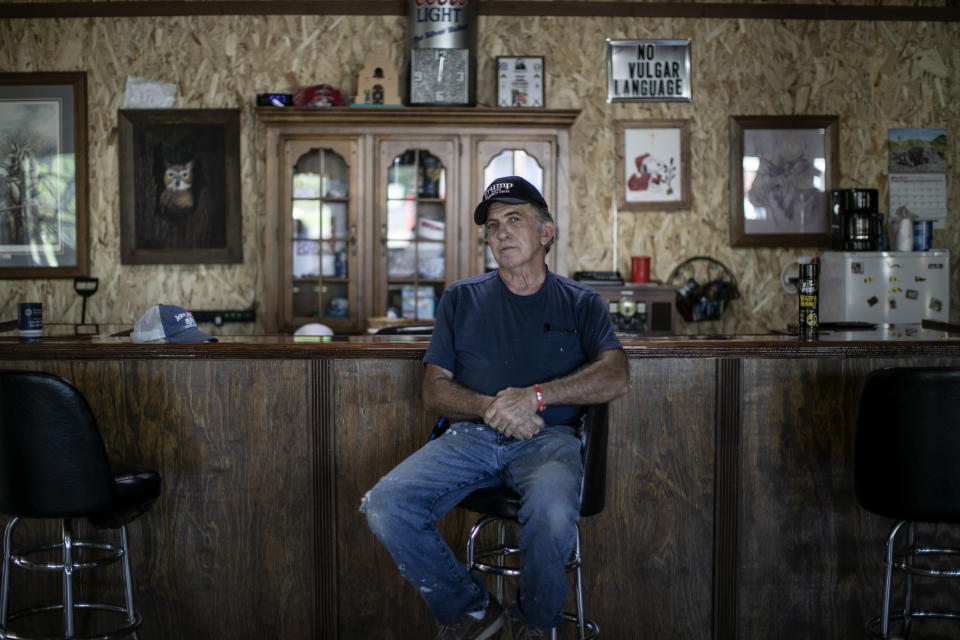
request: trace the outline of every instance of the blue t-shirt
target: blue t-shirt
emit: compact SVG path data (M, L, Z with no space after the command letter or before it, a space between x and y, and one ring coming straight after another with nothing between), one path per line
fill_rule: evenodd
M492 395L507 387L523 387L546 382L568 374L596 357L605 350L622 348L602 299L596 291L586 286L548 271L544 283L536 293L526 296L513 294L495 271L455 282L446 289L440 300L434 331L424 361L452 372L455 380L480 393ZM546 424L573 424L581 413L581 406L548 406L541 415Z

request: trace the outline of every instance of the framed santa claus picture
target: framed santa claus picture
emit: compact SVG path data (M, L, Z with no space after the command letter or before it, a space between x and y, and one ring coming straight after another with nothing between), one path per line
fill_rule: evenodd
M690 205L690 151L689 120L635 120L637 121L615 121L615 129L617 152L617 171L618 209L624 211L688 209Z

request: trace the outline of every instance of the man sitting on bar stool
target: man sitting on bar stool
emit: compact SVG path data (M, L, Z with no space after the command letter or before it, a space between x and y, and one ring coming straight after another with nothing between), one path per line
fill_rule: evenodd
M524 179L514 176L493 180L473 214L476 224L482 225L499 270L450 284L440 300L434 332L424 360L423 400L427 409L445 416L452 423L444 434L431 440L383 477L365 496L361 506L370 527L395 560L404 578L417 588L441 627L438 639L484 639L494 637L505 625L504 609L487 590L481 577L467 572L433 525L474 490L504 483L521 494L519 546L523 554L523 568L516 599L505 613L523 637L544 637L563 620L561 610L567 588L565 565L575 541L582 462L576 428L585 404L603 404L627 392L629 381L627 362L602 299L593 289L548 271L544 259L555 238L556 225L540 192Z

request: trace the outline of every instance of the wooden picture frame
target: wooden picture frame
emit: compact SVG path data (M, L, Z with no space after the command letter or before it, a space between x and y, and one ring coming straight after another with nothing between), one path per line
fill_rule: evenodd
M615 121L617 168L617 199L619 211L676 210L690 208L690 121L683 119L673 120L643 120Z
M732 247L803 247L830 246L829 193L838 184L838 118L834 116L731 116L730 121L730 242Z
M242 262L240 175L240 111L235 109L138 109L119 111L119 166L121 221L121 264L201 264Z
M87 133L87 99L86 72L45 72L41 73L0 73L0 278L75 278L89 275L89 228Z
M545 65L543 56L498 56L496 60L497 72L497 106L502 107L529 108L545 107Z

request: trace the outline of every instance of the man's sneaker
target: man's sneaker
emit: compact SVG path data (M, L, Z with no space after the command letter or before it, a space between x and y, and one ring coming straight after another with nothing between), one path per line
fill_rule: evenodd
M494 637L503 627L505 619L503 608L494 597L490 596L487 607L482 618L478 620L469 614L464 616L457 624L442 626L436 640L487 640Z
M514 640L545 640L549 639L551 635L549 631L544 630L527 625L521 625L514 636Z

